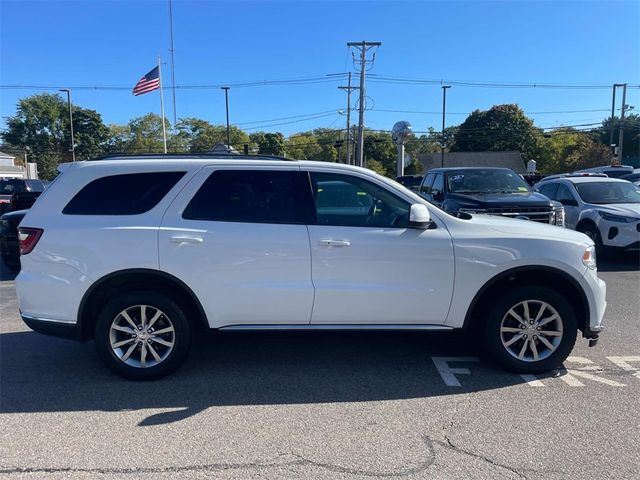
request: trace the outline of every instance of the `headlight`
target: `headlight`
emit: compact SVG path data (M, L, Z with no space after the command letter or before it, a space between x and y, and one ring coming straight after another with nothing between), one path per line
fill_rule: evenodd
M565 212L564 207L555 207L553 211L553 215L552 224L555 225L564 227L565 225Z
M603 211L599 211L600 216L605 220L613 222L630 223L640 220L639 218L622 216L620 215L616 215Z
M596 257L595 246L591 246L591 247L586 248L582 256L582 263L590 269L595 270L597 265L596 262Z

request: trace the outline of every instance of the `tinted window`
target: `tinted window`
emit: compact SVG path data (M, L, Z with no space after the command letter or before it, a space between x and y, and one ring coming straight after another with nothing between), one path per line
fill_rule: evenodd
M429 173L425 178L420 190L420 192L426 194L430 194L431 190L431 185L435 176L435 174L431 173Z
M559 183L558 188L555 200L561 202L569 200L570 201L575 201L575 198L570 190L566 185L560 184Z
M131 215L143 213L153 208L183 176L186 172L154 172L152 173L143 173L116 175L97 179L89 183L78 193L72 199L63 210L63 214L86 215Z
M317 219L317 224L322 225L394 228L405 228L408 224L409 204L394 195L382 187L361 178L348 175L321 173L310 173L315 202Z
M24 180L7 180L3 181L0 181L0 194L5 195L11 195L17 193L21 193L26 191L25 183Z
M183 213L183 218L194 220L238 222L288 224L305 224L314 222L308 174L296 171L239 170L220 170L212 173L195 195Z
M543 185L540 189L540 193L541 193L546 196L550 199L555 199L555 196L557 188L557 184L553 183L548 183L550 184Z
M431 188L431 194L434 195L438 193L442 193L444 188L444 178L442 173L440 173L436 175L434 182Z

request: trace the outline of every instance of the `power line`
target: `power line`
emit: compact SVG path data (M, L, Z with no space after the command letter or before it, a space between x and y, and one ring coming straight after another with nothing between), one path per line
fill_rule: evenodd
M518 82L491 82L469 81L461 81L441 79L440 80L399 77L395 77L380 75L372 76L370 80L376 83L411 84L445 85L444 84L464 87L485 88L529 88L552 89L610 89L612 85L598 84L574 84L552 83ZM629 85L628 88L640 89L640 84Z

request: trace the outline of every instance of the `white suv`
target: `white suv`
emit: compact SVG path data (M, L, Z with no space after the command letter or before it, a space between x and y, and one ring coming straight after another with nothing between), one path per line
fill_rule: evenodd
M532 373L545 371L560 365L573 348L578 330L595 345L605 308L605 284L597 276L593 242L586 236L567 229L525 221L470 214L449 215L397 183L365 169L336 164L255 157L160 156L111 158L63 165L62 172L31 209L20 226L22 269L16 281L21 315L29 327L40 332L81 340L95 339L99 353L112 371L131 379L154 379L174 371L186 358L192 335L201 328L223 330L435 330L472 329L494 359L510 370Z
M566 226L584 233L594 241L598 250L602 251L613 248L624 249L640 249L640 188L625 180L603 177L567 176L537 183L535 189L549 198L563 204L565 212L565 222Z

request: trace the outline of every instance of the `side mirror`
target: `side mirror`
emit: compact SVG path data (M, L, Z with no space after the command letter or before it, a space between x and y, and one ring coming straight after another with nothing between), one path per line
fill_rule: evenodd
M425 205L421 204L414 204L410 206L409 219L409 226L417 228L428 228L431 223L429 210Z
M443 192L438 191L432 194L432 196L433 200L437 202L441 202L444 200L444 196Z
M574 199L563 199L565 200L561 200L560 203L565 206L572 206L577 207L578 205L577 201Z

